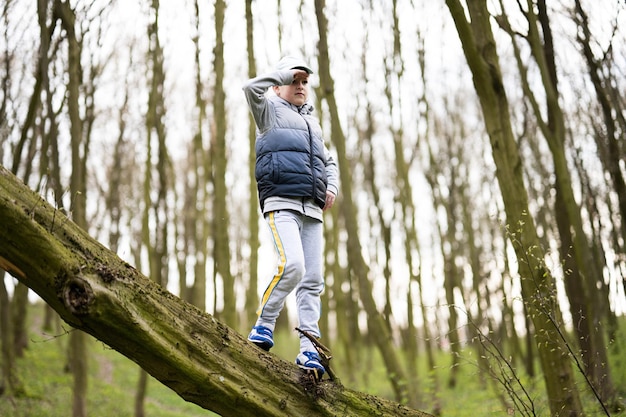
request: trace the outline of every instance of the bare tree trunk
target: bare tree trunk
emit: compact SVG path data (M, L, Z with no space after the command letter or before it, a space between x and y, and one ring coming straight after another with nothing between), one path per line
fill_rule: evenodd
M134 413L135 417L139 417L145 415L145 402L147 390L147 387L149 380L146 376L146 371L142 368L138 368L139 377L137 383L134 399ZM137 243L131 247L131 251L136 266L138 270L142 270L141 250L144 245L143 239L145 239L145 234L143 230L139 231L135 237Z
M336 346L342 346L344 363L348 373L348 380L356 382L356 372L362 361L364 337L358 325L358 316L360 312L360 307L358 301L358 289L355 281L349 272L349 266L344 268L336 255L341 252L342 241L340 236L344 230L341 213L337 210L331 210L324 221L325 259L325 271L326 277L332 276L332 282L328 296L330 305L328 312L335 311L337 339ZM323 108L323 90L319 85L316 89L316 108ZM325 334L330 329L322 329Z
M255 152L256 130L254 121L251 113L249 113L249 124L248 128L249 146L248 168L249 170L249 189L248 226L249 238L248 243L250 247L249 272L249 280L247 288L245 304L245 314L246 320L253 321L258 301L257 289L258 285L258 253L260 245L259 240L259 209L258 194L256 186L254 169L255 165ZM246 0L246 24L247 46L248 68L248 79L253 78L257 72L256 67L256 60L254 52L254 33L252 7L253 0ZM245 323L245 327L251 327L251 323Z
M134 401L134 417L145 417L145 400L147 393L148 378L148 374L144 369L140 369L139 375L139 379L137 385L137 390Z
M0 87L3 92L2 98L0 102L0 161L4 161L4 144L8 139L12 129L10 121L13 117L10 115L9 104L12 96L8 93L12 89L13 81L11 63L14 58L14 54L9 47L10 33L9 27L10 15L9 11L12 4L11 0L6 0L2 8L0 17L4 30L1 34L4 46L3 50L0 50L1 55L0 60L3 66L0 81Z
M559 330L563 328L555 293L555 282L550 272L542 261L543 257L533 220L529 214L528 199L523 179L521 161L512 129L508 101L503 85L493 34L491 30L489 13L485 1L469 1L466 5L471 20L467 19L464 7L459 0L445 0L454 20L473 79L474 85L479 98L496 165L496 174L504 202L508 225L519 265L523 298L536 330L536 340L552 415L580 416L584 414L566 344Z
M0 342L1 347L0 366L0 396L22 396L25 392L19 377L16 371L14 348L12 341L13 325L11 318L11 303L5 283L5 271L0 269Z
M363 161L362 162L365 180L369 188L373 206L376 210L377 218L371 221L379 228L380 232L381 242L377 239L373 240L373 244L372 253L377 254L382 251L382 255L377 255L378 264L382 264L383 268L383 276L385 284L385 302L382 314L389 332L393 329L391 324L392 316L392 302L390 293L391 275L391 219L386 221L384 213L386 202L381 200L379 188L377 182L378 175L376 171L376 167L375 160L377 151L372 143L372 138L374 135L374 125L373 116L371 109L367 109L367 120L365 124L365 129L362 129L359 134L359 142L363 145L361 148ZM382 249L377 247L382 243Z
M194 28L195 32L193 37L194 49L195 84L195 103L197 115L195 131L189 151L189 164L191 181L186 185L184 198L185 214L180 221L185 250L181 257L179 270L183 271L185 280L180 282L179 286L185 298L202 310L206 310L206 293L208 248L207 247L210 225L208 215L210 204L210 196L207 190L207 186L210 175L208 173L211 162L210 151L206 149L205 140L205 132L207 121L207 100L204 96L207 88L203 80L202 64L200 54L201 50L200 43L200 13L199 4L197 0L194 3ZM194 259L193 274L194 279L191 294L188 294L186 279L187 275L185 264L188 260L190 255Z
M88 371L87 344L86 345L87 335L79 330L71 331L69 346L70 366L70 370L73 376L73 396L72 417L81 417L87 415L87 403L86 399L87 395L88 379L87 375Z
M11 304L11 316L13 333L12 337L14 349L14 353L16 357L23 357L24 351L28 346L28 334L26 324L29 288L20 283L18 283L15 287Z
M215 82L213 103L215 131L213 154L213 181L214 185L213 224L215 272L221 279L223 287L223 310L219 316L227 324L232 327L236 327L237 322L234 278L231 273L230 263L229 230L229 209L225 179L227 167L226 150L226 129L225 94L223 86L224 70L224 42L222 36L224 21L224 14L226 6L224 0L215 0L215 27L216 43L214 49L214 62Z
M35 137L35 132L36 118L41 106L41 94L42 90L47 83L48 75L47 77L49 58L50 37L56 25L56 19L52 19L50 29L48 26L48 0L37 0L37 11L40 33L40 42L35 81L25 120L22 126L21 131L20 138L14 149L12 165L11 171L17 175L21 163L25 161L29 164L30 159L25 159L23 153L24 149L27 145L29 138L29 132ZM27 167L22 178L27 182L31 168ZM32 142L35 139L30 138Z
M50 29L48 25L48 11L47 2L39 1L37 7L40 35L39 58L37 62L33 91L24 123L21 129L20 138L14 149L12 170L17 175L21 166L23 173L23 181L28 182L33 168L33 154L37 147L37 139L39 135L37 120L42 111L42 90L47 91L48 87L48 58L51 34L56 24L56 19L52 19ZM7 297L5 308L7 314L5 318L10 321L10 333L1 339L2 345L11 343L10 356L22 356L24 350L28 344L27 331L25 327L28 297L28 289L18 283L15 289L12 300ZM8 46L5 54L7 69L3 84L8 87L11 71L9 67L11 60L9 56ZM7 103L9 99L8 88L4 90L1 116L6 116ZM3 18L8 19L8 9L11 2L7 2L3 10ZM41 157L45 165L46 148L42 145ZM27 155L23 154L24 148L30 142ZM10 367L14 367L14 361L10 360L6 365ZM7 368L8 375L13 376L15 371ZM54 174L54 163L50 167L50 175ZM55 124L51 120L52 130Z
M163 51L159 36L159 17L160 7L159 0L152 0L151 7L155 17L148 25L149 48L148 53L149 77L150 82L146 120L147 139L146 144L147 155L143 188L142 243L146 249L150 275L155 282L162 287L166 287L168 282L168 263L166 258L168 251L168 222L169 212L167 195L170 191L171 171L169 156L166 144L166 135L164 123L166 112L164 93L165 76L163 65ZM139 378L135 401L136 411L145 400L147 378ZM156 165L153 166L153 153L156 149Z
M359 238L356 208L353 203L350 168L346 152L345 138L339 120L337 105L334 98L334 88L333 81L330 75L327 36L327 21L324 14L325 0L315 0L315 7L320 39L318 44L320 81L325 100L330 111L331 131L331 139L337 151L342 191L340 205L348 236L348 257L350 266L358 282L360 297L368 317L368 329L380 351L386 366L388 374L398 402L403 403L409 403L416 400L409 397L406 375L398 360L389 331L382 317L378 311L372 293L372 285L369 279L369 270L362 256L361 243Z
M13 352L13 344L11 343L12 325L10 318L10 300L5 283L5 274L4 270L0 270L0 347L1 351L0 362L0 395L12 395L12 388L11 386L15 372L15 360Z
M128 96L128 89L127 87L124 103L120 109L118 127L119 125L119 135L115 144L113 151L112 165L107 176L109 184L108 194L105 199L106 210L110 217L109 243L109 247L113 252L117 252L120 236L120 222L122 214L122 210L120 190L123 183L123 177L129 174L124 165L124 156L127 152L125 139L126 131L126 124L124 119L124 115L127 110Z
M87 156L85 143L83 137L83 122L80 112L80 88L82 84L82 73L81 58L82 48L75 30L76 18L75 14L69 3L61 0L55 0L54 7L55 18L59 19L66 33L68 52L67 108L70 124L72 172L70 178L71 205L70 209L73 221L80 227L87 230L86 209L86 183L85 160ZM86 340L86 334L81 331L75 331L70 334L69 363L73 378L73 417L82 417L87 415L88 360Z

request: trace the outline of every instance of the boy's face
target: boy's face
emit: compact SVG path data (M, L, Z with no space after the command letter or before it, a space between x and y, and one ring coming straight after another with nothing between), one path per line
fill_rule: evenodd
M293 81L290 85L278 86L274 86L274 92L280 97L292 104L298 107L302 106L308 99L308 74L306 71L296 70Z

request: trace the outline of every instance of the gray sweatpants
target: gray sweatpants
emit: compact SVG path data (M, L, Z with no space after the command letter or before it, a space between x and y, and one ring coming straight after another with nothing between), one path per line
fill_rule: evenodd
M270 282L263 294L256 324L267 327L273 331L278 317L284 305L286 298L295 288L299 327L315 336L320 338L319 322L321 311L320 295L324 287L324 282L322 274L323 248L323 222L289 210L281 210L267 213L265 219L269 227L275 246L278 259L276 269ZM304 337L300 337L300 351L315 351L310 341Z

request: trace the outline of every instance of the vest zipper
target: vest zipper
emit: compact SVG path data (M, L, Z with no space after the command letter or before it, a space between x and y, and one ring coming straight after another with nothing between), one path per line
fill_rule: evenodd
M314 156L313 141L311 129L309 122L306 119L300 112L300 109L298 109L298 112L306 123L308 131L309 139L310 152L309 153L311 172L312 177L313 181L312 186L311 197L315 203L316 197L316 185L317 181L316 174L314 167Z

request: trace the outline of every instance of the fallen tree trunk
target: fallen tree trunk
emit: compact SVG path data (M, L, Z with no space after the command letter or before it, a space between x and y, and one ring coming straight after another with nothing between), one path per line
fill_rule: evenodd
M337 381L324 380L318 384L307 382L295 365L263 351L250 344L238 333L162 288L96 241L0 165L0 266L34 291L70 325L88 333L135 362L159 381L169 387L186 400L225 416L429 416L424 412L413 410L393 402L345 388Z

